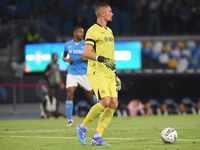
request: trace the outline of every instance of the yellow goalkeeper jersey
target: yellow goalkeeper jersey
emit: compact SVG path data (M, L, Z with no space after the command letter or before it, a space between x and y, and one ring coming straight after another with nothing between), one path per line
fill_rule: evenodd
M93 46L93 50L92 51L98 55L108 58L114 59L114 37L111 29L108 27L105 28L100 25L97 23L96 23L88 29L88 30L85 37L85 44L89 44ZM107 77L112 77L114 76L114 72L110 70L102 63L98 61L94 60L88 59L88 66L87 73L88 75L93 74L98 74L103 75Z

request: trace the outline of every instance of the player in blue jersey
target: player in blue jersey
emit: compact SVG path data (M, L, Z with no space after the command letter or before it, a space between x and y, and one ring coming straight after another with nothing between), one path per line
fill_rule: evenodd
M97 101L96 97L93 93L92 87L89 82L86 74L87 72L87 58L83 56L85 41L83 40L84 32L83 28L79 26L76 26L73 31L73 33L74 39L71 40L65 43L63 59L63 61L71 63L70 64L68 69L68 73L66 79L67 98L66 103L66 109L68 118L68 122L67 127L69 127L73 126L73 121L72 117L73 111L73 104L74 94L76 89L78 85L83 88L84 91L87 97L95 103L97 103Z

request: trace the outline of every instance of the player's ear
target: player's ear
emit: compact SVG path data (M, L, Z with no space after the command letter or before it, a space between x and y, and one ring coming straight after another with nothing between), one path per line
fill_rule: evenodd
M74 37L76 35L76 31L74 31L73 34Z
M105 12L103 11L100 12L101 16L105 16Z

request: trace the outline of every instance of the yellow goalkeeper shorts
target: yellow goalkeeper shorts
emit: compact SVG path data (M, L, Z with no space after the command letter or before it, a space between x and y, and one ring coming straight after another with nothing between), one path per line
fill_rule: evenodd
M118 92L116 90L116 83L114 75L113 77L106 77L102 75L92 74L88 75L87 76L89 81L92 86L93 89L98 101L103 98L106 97L118 97Z

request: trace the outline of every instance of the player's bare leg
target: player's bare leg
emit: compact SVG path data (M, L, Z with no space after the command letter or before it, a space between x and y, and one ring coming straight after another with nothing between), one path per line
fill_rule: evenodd
M73 125L73 117L72 119L73 111L73 103L74 95L76 88L75 86L71 87L68 87L67 89L67 93L66 108L68 120L68 124L65 126L69 127L72 127Z
M92 90L89 91L85 90L84 90L84 92L89 99L95 104L98 103L96 96L94 95Z
M118 106L118 102L117 97L107 97L105 101L103 98L103 102L101 99L100 102L103 106L106 106L106 108L103 113L99 120L97 130L96 128L96 132L93 137L91 141L91 145L98 145L105 146L109 146L110 144L105 143L102 138L102 135L104 131L107 127L112 119L114 113Z

